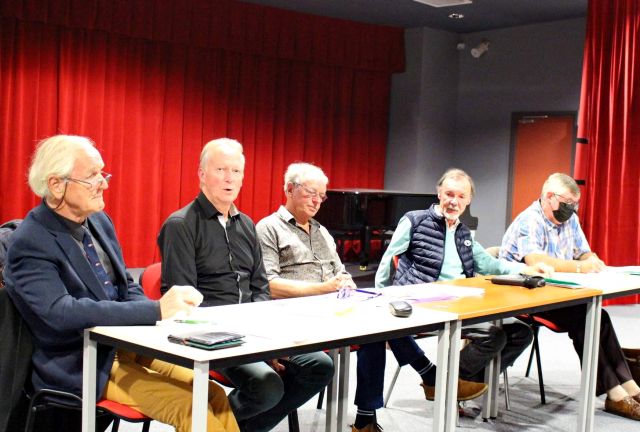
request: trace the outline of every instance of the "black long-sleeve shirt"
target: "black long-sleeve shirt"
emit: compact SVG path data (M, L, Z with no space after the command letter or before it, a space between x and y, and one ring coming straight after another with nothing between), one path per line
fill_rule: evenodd
M165 293L172 285L192 285L204 295L202 306L210 306L268 300L270 296L260 245L257 240L255 225L248 216L237 211L234 205L224 228L218 218L221 214L211 203L201 191L197 198L187 206L173 213L164 223L158 237L158 243L162 256L162 292Z

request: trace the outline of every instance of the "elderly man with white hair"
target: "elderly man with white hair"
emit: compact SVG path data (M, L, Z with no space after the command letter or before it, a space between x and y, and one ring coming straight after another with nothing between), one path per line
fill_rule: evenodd
M326 193L328 178L320 168L308 163L292 163L288 168L284 177L284 190L287 202L274 213L261 220L256 227L263 253L263 259L271 292L274 298L282 298L308 296L336 292L342 287L355 288L353 281L347 272L336 251L336 244L326 228L313 218L319 210L321 205L327 198Z
M82 397L82 366L83 330L95 326L152 325L181 311L188 312L202 302L202 297L192 286L171 287L159 301L149 300L127 272L113 224L103 209L105 205L103 196L112 175L103 172L104 164L100 154L90 139L78 136L58 135L41 141L36 150L29 172L29 184L34 193L42 198L41 204L31 210L14 234L8 252L4 275L7 291L33 335L32 375L31 382L35 391L45 388L70 392ZM98 376L97 395L133 407L150 417L174 426L180 432L191 431L192 370L155 360L146 359L121 349L99 349L97 362ZM210 383L206 430L212 432L239 431L224 391L218 385Z

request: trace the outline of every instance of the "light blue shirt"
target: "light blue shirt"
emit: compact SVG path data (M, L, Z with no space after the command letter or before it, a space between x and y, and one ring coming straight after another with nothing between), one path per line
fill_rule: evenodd
M391 285L392 281L390 277L393 257L401 255L409 249L411 230L411 221L404 215L394 232L389 246L382 257L375 276L375 286L379 288ZM516 274L522 271L526 265L520 263L515 263L495 258L488 254L479 243L474 240L472 246L475 272L481 274ZM455 245L455 233L457 223L454 227L447 229L445 237L445 254L442 268L438 280L449 280L463 278L464 274L462 264ZM436 212L440 211L436 206Z
M518 215L507 230L503 238L499 257L512 261L522 262L527 255L534 254L541 254L548 255L554 258L569 260L577 259L582 255L591 251L576 214L574 213L568 221L559 225L555 224L546 217L539 201L535 201L528 208Z

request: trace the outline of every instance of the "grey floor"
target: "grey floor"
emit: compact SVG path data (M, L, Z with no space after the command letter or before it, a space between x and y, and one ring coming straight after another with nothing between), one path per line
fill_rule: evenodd
M458 430L473 428L482 431L572 431L576 429L577 395L580 379L579 362L569 338L564 334L557 334L542 328L540 335L541 350L547 401L546 405L540 405L537 379L533 377L524 378L527 356L523 355L509 371L511 411L504 410L504 393L500 392L500 412L498 418L485 423L480 416L480 400L467 402L464 408L465 414L460 419ZM403 368L387 407L378 411L378 421L384 428L385 432L431 430L433 403L425 401L416 373L409 368ZM622 347L640 347L640 336L637 331L637 318L640 313L640 305L628 306L611 306L606 308L612 316ZM604 401L602 397L596 401L595 430L614 432L640 431L640 423L603 412ZM304 432L323 432L325 411L316 409L315 397L299 410L300 429ZM435 339L421 339L420 344L430 357L435 359ZM386 384L390 382L397 365L393 356L389 352L386 373ZM355 354L351 366L350 402L352 401L355 388ZM151 426L151 432L165 432L174 431L172 427L155 422ZM140 431L140 425L123 424L119 430L127 432ZM348 421L352 422L355 415L355 407L350 404ZM285 420L274 431L287 432L288 428ZM346 423L342 431L351 431Z

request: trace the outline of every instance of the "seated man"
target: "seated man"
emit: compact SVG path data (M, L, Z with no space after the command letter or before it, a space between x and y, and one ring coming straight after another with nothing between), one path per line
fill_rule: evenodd
M158 301L148 300L126 271L119 243L111 219L102 211L104 207L103 194L112 175L101 172L104 166L101 156L91 140L84 137L59 135L43 140L38 146L29 171L29 185L35 194L43 198L42 203L31 210L13 236L4 273L7 291L32 333L34 346L31 383L35 391L46 388L70 392L82 397L83 330L92 326L151 325L180 311L188 312L201 302L202 296L192 287L173 287ZM191 431L192 370L144 358L123 350L99 349L97 365L97 395L132 407L152 418L174 426L176 431ZM208 431L239 431L223 389L213 383L209 386Z
M352 280L338 256L335 243L328 231L313 218L326 198L326 187L329 180L321 169L313 165L305 163L294 163L289 166L284 177L284 189L287 202L274 213L258 222L256 228L262 249L264 263L271 293L274 298L282 298L306 296L335 292L343 287L356 288Z
M558 271L582 273L599 272L604 268L604 263L591 250L582 230L576 213L580 197L580 190L574 179L565 174L555 173L550 176L543 185L540 199L535 201L514 220L504 235L499 256L511 261L524 262L531 266L541 262L551 265ZM640 421L640 389L634 380L626 362L608 313L603 309L601 316L601 323L596 395L607 393L604 410ZM583 355L584 330L586 315L586 305L579 305L535 314L556 324L569 333L579 357Z
M517 263L510 263L493 258L476 242L472 239L470 230L458 220L475 193L472 179L463 170L449 169L440 179L437 185L439 203L426 210L409 212L401 219L381 260L376 275L376 288L391 285L391 264L394 256L400 256L398 266L393 281L394 286L454 279L473 276L475 272L487 274L526 273L546 273L546 266L530 267ZM502 354L501 369L509 367L532 340L531 330L523 322L505 323L502 329L494 326L463 328L462 335L471 341L460 353L460 379L458 383L458 400L473 399L483 394L487 388L483 382L485 368L496 354ZM373 417L375 410L383 405L383 384L386 355L384 342L362 345L358 352L356 402L358 414L352 430L372 432L380 430ZM436 368L426 357L411 336L387 341L400 365L410 364L420 375L426 399L434 400Z
M165 222L158 237L158 242L162 255L162 289L175 284L195 286L204 296L203 306L211 306L270 300L270 293L254 224L248 216L239 212L233 203L240 191L244 174L245 161L242 145L236 141L224 138L208 142L202 150L198 172L201 192L193 202L172 214ZM331 360L326 354L320 352L293 356L285 361L267 363L261 362L225 368L219 371L236 387L229 395L231 405L242 431L269 431L292 411L296 409L325 387L332 378L334 370ZM281 372L282 378L271 367Z

